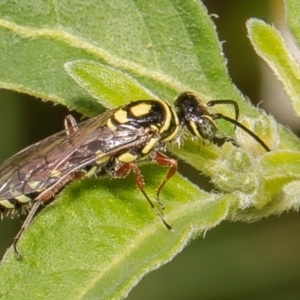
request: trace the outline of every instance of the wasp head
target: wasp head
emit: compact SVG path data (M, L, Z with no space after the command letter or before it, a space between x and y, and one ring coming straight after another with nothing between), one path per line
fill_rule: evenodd
M174 103L182 126L186 126L192 135L208 140L214 139L217 131L217 127L213 119L213 114L210 113L206 104L199 99L196 95L190 92L184 92L177 97Z

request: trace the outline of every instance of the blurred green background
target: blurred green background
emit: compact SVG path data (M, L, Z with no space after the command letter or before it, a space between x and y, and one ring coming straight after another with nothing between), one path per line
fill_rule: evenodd
M279 217L275 216L252 224L225 222L199 239L193 242L178 256L170 263L146 276L138 286L128 295L130 300L147 299L218 299L222 300L233 299L300 299L300 215L291 211ZM247 38L245 23L250 17L255 17L274 24L276 28L284 30L285 26L283 22L284 10L282 0L205 0L204 2L216 25L228 63L229 72L235 85L256 105L260 103L282 123L291 127L295 133L299 133L299 121L295 119L288 103L284 101L285 95L280 86L256 55ZM1 90L0 95L0 138L1 142L0 153L0 162L23 148L62 129L63 119L68 113L67 109L49 102L42 102L29 96ZM22 223L22 219L14 220L6 218L0 224L0 257L12 243L13 237ZM201 177L194 172L200 182Z

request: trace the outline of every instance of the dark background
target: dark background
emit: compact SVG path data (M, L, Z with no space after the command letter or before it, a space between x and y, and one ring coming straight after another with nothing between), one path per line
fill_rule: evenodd
M196 240L169 264L146 276L138 286L133 290L128 299L132 300L141 299L219 299L223 300L232 299L300 299L300 221L299 214L291 212L279 217L275 216L252 224L224 222L218 227L207 233L206 237ZM279 0L205 0L209 13L218 15L218 18L213 17L221 41L225 41L223 47L228 63L229 72L235 85L255 104L260 103L283 124L291 127L295 132L299 133L299 123L285 99L285 94L273 76L256 55L247 37L245 22L251 17L259 18L274 25L279 30L285 31L283 2ZM0 162L23 148L62 129L63 119L68 113L67 109L49 102L42 102L29 96L2 90L0 94L0 117L1 121L0 132ZM0 257L11 244L13 238L23 220L12 220L5 218L0 224Z

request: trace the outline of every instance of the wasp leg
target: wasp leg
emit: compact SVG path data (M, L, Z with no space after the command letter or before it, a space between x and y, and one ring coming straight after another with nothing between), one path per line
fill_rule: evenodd
M142 175L139 169L135 163L126 163L116 170L115 175L117 177L123 177L125 176L132 170L134 174L137 187L143 194L146 199L152 208L156 213L168 230L172 230L172 226L167 223L160 212L159 211L155 206L144 190L144 180Z
M32 207L23 224L22 225L22 226L15 238L14 237L13 247L15 254L18 260L22 259L22 254L18 251L17 246L17 244L22 235L27 228L31 222L39 207L41 203L40 201L36 201Z
M18 259L20 260L22 258L22 254L18 251L17 246L17 244L22 235L28 227L36 213L41 204L42 204L52 199L55 195L55 194L59 192L61 188L67 184L70 181L75 178L78 179L83 177L84 173L79 171L68 174L68 176L66 176L62 178L52 186L45 190L35 198L34 203L22 226L20 230L14 239L13 246L13 248L17 258Z
M169 169L164 179L160 185L157 190L156 197L157 195L157 200L160 204L163 208L164 207L162 203L159 200L160 193L165 184L169 181L169 179L175 175L177 171L178 167L177 161L157 151L153 151L150 155L151 160L159 165L169 167Z
M226 142L228 142L232 144L232 145L236 147L240 147L240 146L237 141L237 140L231 137L224 136L224 137L219 136L215 136L212 140L211 138L211 142L216 145L220 147Z
M64 121L64 125L67 135L69 136L78 131L78 126L76 121L72 115L68 115L68 117L67 115Z

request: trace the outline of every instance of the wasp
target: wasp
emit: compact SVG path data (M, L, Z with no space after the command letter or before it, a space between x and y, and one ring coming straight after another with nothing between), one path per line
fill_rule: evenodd
M159 100L139 100L108 111L100 115L77 124L73 116L66 116L64 130L28 147L5 161L0 166L0 216L7 214L15 215L22 211L30 211L14 241L13 246L16 255L19 260L22 256L17 247L17 243L41 205L46 203L50 200L69 182L76 178L80 178L100 173L104 170L114 178L124 177L132 170L137 186L163 223L169 229L173 229L165 220L162 215L145 192L143 177L137 165L139 161L147 158L159 165L169 167L168 172L157 190L157 201L164 185L177 172L177 161L165 155L165 148L167 144L180 140L183 129L187 128L191 135L206 140L213 140L216 136L217 130L216 119L223 119L244 130L256 140L266 151L270 151L269 147L254 133L238 121L239 111L238 104L232 100L212 100L205 104L194 94L190 92L184 92L177 97L173 105ZM235 110L235 120L220 113L211 113L209 108L218 104L232 105Z

